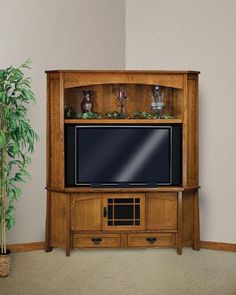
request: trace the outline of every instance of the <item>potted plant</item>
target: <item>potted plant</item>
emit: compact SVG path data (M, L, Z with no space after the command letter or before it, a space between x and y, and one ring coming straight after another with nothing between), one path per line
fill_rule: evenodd
M9 275L10 263L10 252L7 248L6 241L6 230L12 228L15 223L15 209L14 205L15 201L19 199L21 195L21 189L17 186L21 182L25 182L26 177L30 177L26 169L30 161L29 154L33 152L35 140L38 140L38 136L31 126L27 116L27 105L32 102L35 102L35 96L31 90L30 79L24 75L23 70L29 67L30 59L23 64L17 68L11 66L5 69L0 69L0 223L1 227L0 250L0 277L5 277Z

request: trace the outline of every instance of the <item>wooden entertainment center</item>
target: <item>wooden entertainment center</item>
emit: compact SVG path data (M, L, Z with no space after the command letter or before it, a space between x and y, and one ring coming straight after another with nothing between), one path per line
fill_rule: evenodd
M198 121L198 78L199 72L192 71L78 71L55 70L47 72L47 206L45 251L51 251L53 247L64 248L68 257L72 248L154 248L176 248L178 254L182 254L182 246L191 246L196 250L200 250L199 215L199 203L198 192L199 188ZM92 124L110 124L175 125L182 126L182 186L159 186L155 188L122 188L66 187L65 182L65 125L74 124L80 125L85 123ZM126 111L130 118L126 119L64 119L64 106L68 105L74 109L80 111L81 97L82 90L93 90L93 111L101 114L118 110L118 107L115 90L116 85L124 85L127 96ZM151 99L149 93L152 85L160 85L164 94L165 110L171 116L167 119L132 119L132 113L137 111L150 112ZM127 206L132 213L128 219L130 223L122 223L112 212L126 210Z

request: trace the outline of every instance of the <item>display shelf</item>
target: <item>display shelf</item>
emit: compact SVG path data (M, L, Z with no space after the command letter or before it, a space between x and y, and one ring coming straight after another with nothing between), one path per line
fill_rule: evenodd
M66 124L182 124L182 120L180 119L65 119L64 122Z
M59 192L68 193L76 193L103 192L103 193L110 192L120 192L118 193L128 192L132 193L133 192L178 192L186 190L186 188L174 186L172 187L160 187L162 186L155 188L102 188L82 187L70 187L62 189L50 187L45 188L49 191Z

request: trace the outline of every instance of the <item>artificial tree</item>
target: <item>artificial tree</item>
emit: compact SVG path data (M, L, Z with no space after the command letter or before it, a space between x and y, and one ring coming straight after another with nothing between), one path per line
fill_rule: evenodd
M0 254L7 254L6 237L6 230L12 228L15 223L15 201L19 199L21 195L21 189L17 186L21 182L25 182L26 177L30 177L26 169L31 160L29 156L34 150L34 144L35 140L38 140L38 136L31 126L28 118L27 117L27 105L35 101L35 96L31 89L31 82L30 78L26 77L23 72L24 68L29 68L30 60L28 60L18 68L12 66L5 69L0 69L0 212L1 234L1 243Z

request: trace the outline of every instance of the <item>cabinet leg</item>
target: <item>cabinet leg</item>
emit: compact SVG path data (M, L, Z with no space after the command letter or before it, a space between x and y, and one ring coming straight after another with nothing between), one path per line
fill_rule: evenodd
M180 246L178 245L177 249L177 253L178 255L182 255L182 246Z
M50 211L51 211L50 208L51 204L50 203L50 194L48 191L47 196L47 202L46 207L47 205L46 214L46 221L45 238L45 252L49 252L52 251L52 248L50 244L50 218L51 220Z
M193 249L199 251L200 249L200 230L199 213L199 194L197 190L194 197L194 210L193 215L194 213L193 235Z
M178 221L178 225L177 242L177 252L180 256L182 253L182 236L183 232L182 227L183 229L182 220L182 209L183 205L182 200L182 192L178 192L178 210L177 215Z
M69 195L66 200L67 206L66 223L66 229L67 227L66 236L66 256L70 256L71 242L71 218L70 214L71 206L71 195Z
M69 257L70 255L70 248L66 248L66 256Z
M46 252L51 252L52 250L52 248L46 240L45 245L45 249L44 247L45 251Z

